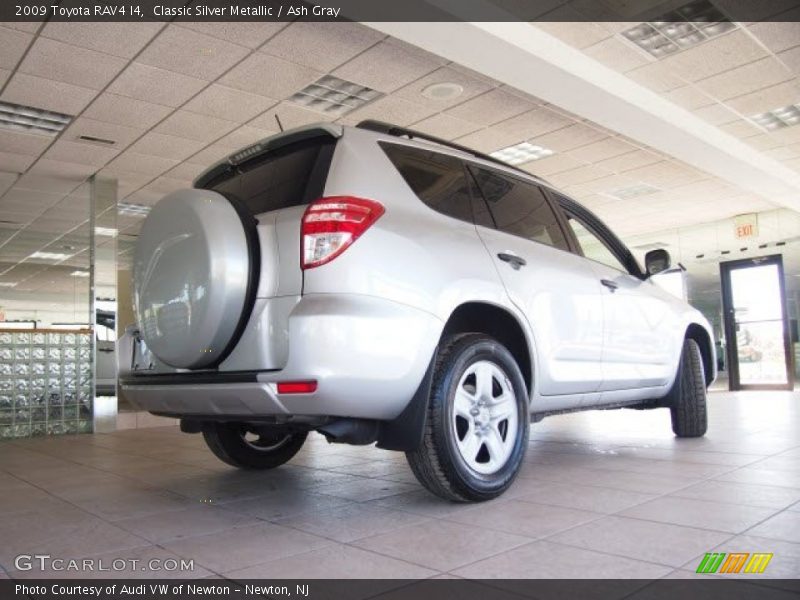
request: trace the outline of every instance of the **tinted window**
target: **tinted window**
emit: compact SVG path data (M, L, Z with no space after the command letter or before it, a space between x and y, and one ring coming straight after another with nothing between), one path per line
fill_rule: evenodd
M242 165L210 182L206 187L241 201L253 215L271 211L306 204L322 196L325 182L335 143L333 139L327 137L298 142L279 148Z
M462 162L457 158L417 148L381 143L382 148L412 190L426 205L439 212L460 220L472 222L471 198L465 173Z
M497 228L508 233L562 249L568 250L568 245L556 217L543 192L537 185L480 168L475 168L474 172L477 183L486 201Z
M621 271L628 272L623 263L614 252L613 253L602 239L596 235L586 226L572 215L568 215L568 222L585 257Z

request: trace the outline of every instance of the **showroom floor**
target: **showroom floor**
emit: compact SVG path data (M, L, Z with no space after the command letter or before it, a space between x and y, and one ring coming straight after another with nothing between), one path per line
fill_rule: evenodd
M763 577L800 577L800 393L711 393L709 436L700 440L676 440L671 434L667 411L608 411L553 417L533 426L529 451L521 476L503 498L483 505L456 505L437 500L418 486L401 455L373 449L329 445L316 434L291 464L272 472L239 472L214 459L199 435L182 434L174 427L129 430L110 434L31 439L0 443L0 564L13 576L36 577L37 571L12 572L15 555L41 553L64 558L90 557L139 559L181 557L194 559L194 571L172 576L254 578L293 577L424 578L445 573L473 578L690 577L707 550L775 553ZM121 575L165 576L138 570Z

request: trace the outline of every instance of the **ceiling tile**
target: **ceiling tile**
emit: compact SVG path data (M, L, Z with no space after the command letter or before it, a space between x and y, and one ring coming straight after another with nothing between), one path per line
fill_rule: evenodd
M501 130L495 126L491 128L482 129L459 138L457 142L465 146L485 153L489 153L502 148L524 141L517 133L509 129L505 129Z
M37 32L42 24L37 21L24 22L23 20L18 22L0 22L0 24L4 27L33 34Z
M471 122L448 115L439 113L414 124L413 128L422 132L445 139L450 140L460 137L477 130L479 126Z
M74 142L79 140L80 136L87 136L95 138L110 140L115 142L114 146L109 146L109 149L117 150L122 150L144 134L144 130L100 121L82 116L75 120L64 132L60 137L60 139Z
M241 90L272 98L281 99L288 97L318 79L323 73L307 67L295 64L273 56L261 53L256 53L251 55L221 78L218 83Z
M40 35L76 46L120 57L129 59L136 55L158 32L165 24L158 22L83 22L51 21L45 25Z
M137 62L207 80L216 79L248 54L250 50L242 46L175 25L171 25L159 34L137 58Z
M423 105L397 98L393 94L369 103L362 107L348 114L338 121L344 124L354 125L363 120L370 119L381 120L401 126L408 126L412 123L419 121L433 114L436 110Z
M650 59L637 49L616 38L613 37L597 43L584 49L584 53L605 65L619 72L623 73L650 63Z
M590 163L594 163L623 154L637 149L630 144L618 138L608 138L572 150L568 153L574 158L580 161Z
M24 172L33 162L37 158L34 156L27 155L14 152L6 152L0 151L0 171L20 173Z
M133 61L109 87L107 91L111 93L156 103L167 106L178 107L208 84L203 80L139 63Z
M118 170L123 172L127 171L155 176L159 175L177 165L181 161L174 159L167 159L162 157L137 153L126 151L113 160L107 167L107 172L113 173Z
M747 29L763 44L773 52L778 53L800 44L800 15L799 13L793 23L790 18L785 22L769 21L750 24Z
M0 130L0 151L15 154L19 154L29 156L37 156L43 152L52 142L54 139L48 136L24 133L20 133L4 130Z
M437 110L444 110L466 101L490 90L493 86L484 82L447 67L443 67L394 92L393 95L416 103L423 104ZM427 97L422 93L429 86L440 83L453 83L462 87L463 91L460 95L454 98L442 100Z
M800 46L783 52L777 55L778 60L783 64L792 72L794 76L800 77Z
M20 177L15 186L15 189L24 190L29 190L37 192L44 192L50 194L67 194L74 190L78 184L73 178L60 176L55 177L36 174L29 172Z
M286 28L262 46L259 50L295 63L321 70L328 71L340 65L383 39L386 35L358 23L348 22L314 22L298 21Z
M689 81L696 81L748 63L766 57L766 51L743 30L735 30L729 33L707 41L696 46L664 58L661 62L679 76Z
M265 21L243 22L203 22L178 20L180 26L214 37L254 49L261 45L288 25L286 22L271 22Z
M708 94L720 100L724 100L734 97L739 96L786 81L792 77L791 71L783 64L774 58L768 57L697 82L697 86Z
M169 107L110 93L103 93L96 98L88 108L84 111L82 116L107 123L121 125L135 128L148 129L167 116L173 110Z
M0 171L0 197L15 183L19 176L17 172L6 172Z
M606 133L582 123L576 123L543 135L537 136L537 143L558 152L565 152L570 150L609 137Z
M165 173L165 176L175 179L190 180L194 180L206 167L188 162L183 162Z
M796 103L800 97L800 82L796 80L786 82L726 101L726 104L743 115L750 116L790 105Z
M693 111L695 115L705 120L713 125L720 125L732 122L740 118L740 116L732 111L723 104L719 103L715 103L710 105L699 108Z
M693 110L714 103L714 99L694 85L688 85L673 90L663 95L664 98L680 106L689 110Z
M19 72L90 89L100 90L105 87L120 71L126 64L126 60L103 53L81 48L46 38L41 37L36 40L19 67Z
M328 122L334 119L329 115L306 109L288 102L282 102L251 121L247 124L267 130L273 130L277 125L275 114L279 116L282 125L284 129L289 129L320 122Z
M541 107L498 123L493 127L498 130L517 137L517 141L530 140L535 140L547 133L563 128L575 122L547 108Z
M636 150L631 152L627 152L623 154L594 163L598 167L604 168L615 173L624 173L633 169L658 162L662 159L658 155L644 150Z
M12 73L12 71L7 69L0 69L0 89L2 89L2 87L8 80Z
M159 133L191 139L209 143L224 135L234 129L238 125L233 122L206 115L202 115L182 110L178 110L161 122L153 131Z
M86 179L99 169L91 165L41 158L29 169L28 174L35 176L50 177L68 180L76 182L80 182Z
M121 151L112 147L102 146L97 144L73 142L74 141L58 140L44 153L43 158L59 161L63 161L101 167L114 158Z
M97 92L94 90L17 72L7 84L0 99L4 101L72 115L76 115L84 109L89 102L93 99Z
M636 82L657 92L666 92L684 86L686 81L675 75L664 65L660 62L654 62L626 72L625 75Z
M612 34L597 23L591 22L565 21L555 21L551 22L538 22L532 23L532 25L556 37L562 41L570 45L579 49L587 47L609 38Z
M192 164L201 165L204 170L220 160L226 158L242 148L224 144L215 143L208 146L190 157L187 161Z
M384 92L391 92L435 70L442 65L444 61L412 49L406 45L397 44L384 41L357 56L334 71L335 76Z
M493 89L447 110L447 114L482 125L488 126L518 115L535 108L533 103L503 89Z
M521 168L535 175L543 177L548 177L552 175L575 169L585 164L565 154L556 154L531 162L521 166Z
M550 175L549 180L557 186L562 187L575 184L579 184L597 180L610 174L611 172L605 169L590 165L584 165L572 170Z
M129 151L131 152L180 161L190 156L198 151L204 146L203 142L186 138L152 132L148 132L130 147ZM170 167L175 165L167 165Z
M245 92L213 83L184 105L183 109L196 113L217 117L239 123L246 122L276 104L277 100L258 95Z
M191 181L170 178L162 176L142 188L142 192L155 194L163 196L177 190L184 189L191 186Z
M13 70L21 58L33 38L30 34L0 26L0 67Z
M278 131L276 124L273 130L264 129L247 125L239 127L222 138L217 142L223 146L227 146L239 148L243 148L251 145L273 135Z

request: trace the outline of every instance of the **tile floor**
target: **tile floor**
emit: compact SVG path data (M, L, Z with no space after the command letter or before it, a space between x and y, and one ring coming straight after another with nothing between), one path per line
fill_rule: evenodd
M423 578L443 575L476 578L634 578L689 577L706 551L774 552L765 577L798 578L800 574L800 392L744 393L713 392L710 401L710 431L705 439L677 440L670 433L668 411L605 411L553 417L532 426L530 446L522 473L510 491L499 500L477 506L442 502L418 487L401 454L372 449L329 445L315 434L292 463L272 472L239 472L214 459L199 435L182 434L174 427L127 430L114 433L0 442L0 576L33 577L41 572L14 570L15 555L41 553L66 558L194 559L194 572L155 572L127 569L117 576L161 576Z

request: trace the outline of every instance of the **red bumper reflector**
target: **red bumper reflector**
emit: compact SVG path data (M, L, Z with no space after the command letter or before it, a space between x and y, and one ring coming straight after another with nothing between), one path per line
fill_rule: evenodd
M316 391L317 387L317 381L291 381L287 382L277 382L277 392L280 394L295 394L312 393Z

